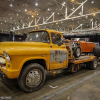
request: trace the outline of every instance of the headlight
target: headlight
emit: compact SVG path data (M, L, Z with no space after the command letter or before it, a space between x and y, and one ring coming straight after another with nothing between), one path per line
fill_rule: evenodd
M8 54L4 51L3 52L3 53L9 63L10 59L10 58Z

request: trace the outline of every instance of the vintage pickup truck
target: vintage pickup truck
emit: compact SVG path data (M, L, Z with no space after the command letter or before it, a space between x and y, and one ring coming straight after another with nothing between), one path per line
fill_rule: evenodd
M32 92L38 90L43 84L45 80L46 76L46 72L48 72L52 70L63 69L67 69L72 72L77 72L75 71L79 70L79 64L82 63L91 64L91 69L96 69L97 65L97 58L94 56L85 57L85 59L81 58L81 60L79 59L75 60L73 55L72 52L71 48L67 46L66 48L65 43L63 43L63 34L57 31L44 29L42 30L37 30L29 32L29 33L25 41L26 42L0 42L0 77L3 79L5 75L8 78L12 79L16 79L17 78L20 88L27 92Z

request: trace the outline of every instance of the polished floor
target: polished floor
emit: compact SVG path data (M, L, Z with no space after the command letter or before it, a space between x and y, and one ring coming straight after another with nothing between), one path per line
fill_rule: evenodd
M65 71L63 71L60 73L55 73L57 74L50 73L48 74L45 82L42 88L39 90L35 92L31 93L26 93L20 89L16 80L11 80L7 79L3 80L0 79L0 99L3 100L1 99L23 100L100 100L100 68L98 64L98 68L95 70L86 69L85 67L83 68L79 71L75 73L69 73Z

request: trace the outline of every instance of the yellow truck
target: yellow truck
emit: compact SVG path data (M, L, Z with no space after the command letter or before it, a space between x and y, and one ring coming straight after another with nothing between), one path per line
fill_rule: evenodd
M84 63L89 67L90 65L91 69L96 69L97 65L97 57L95 56L85 56L75 59L77 58L74 58L72 50L68 45L65 45L64 41L63 34L57 31L45 29L41 30L36 30L29 32L25 41L23 42L0 42L0 77L3 79L5 76L10 79L15 79L17 78L20 88L26 92L32 92L37 90L42 86L45 81L46 76L46 72L62 69L68 69L68 71L75 72L80 69L80 63Z

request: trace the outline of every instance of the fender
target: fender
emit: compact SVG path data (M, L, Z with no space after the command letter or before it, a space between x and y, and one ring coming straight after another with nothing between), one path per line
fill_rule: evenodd
M24 59L22 63L20 64L19 69L19 75L21 71L23 66L25 63L26 62L30 60L36 60L41 59L45 60L47 68L47 71L49 71L49 64L46 58L44 57L31 57Z

